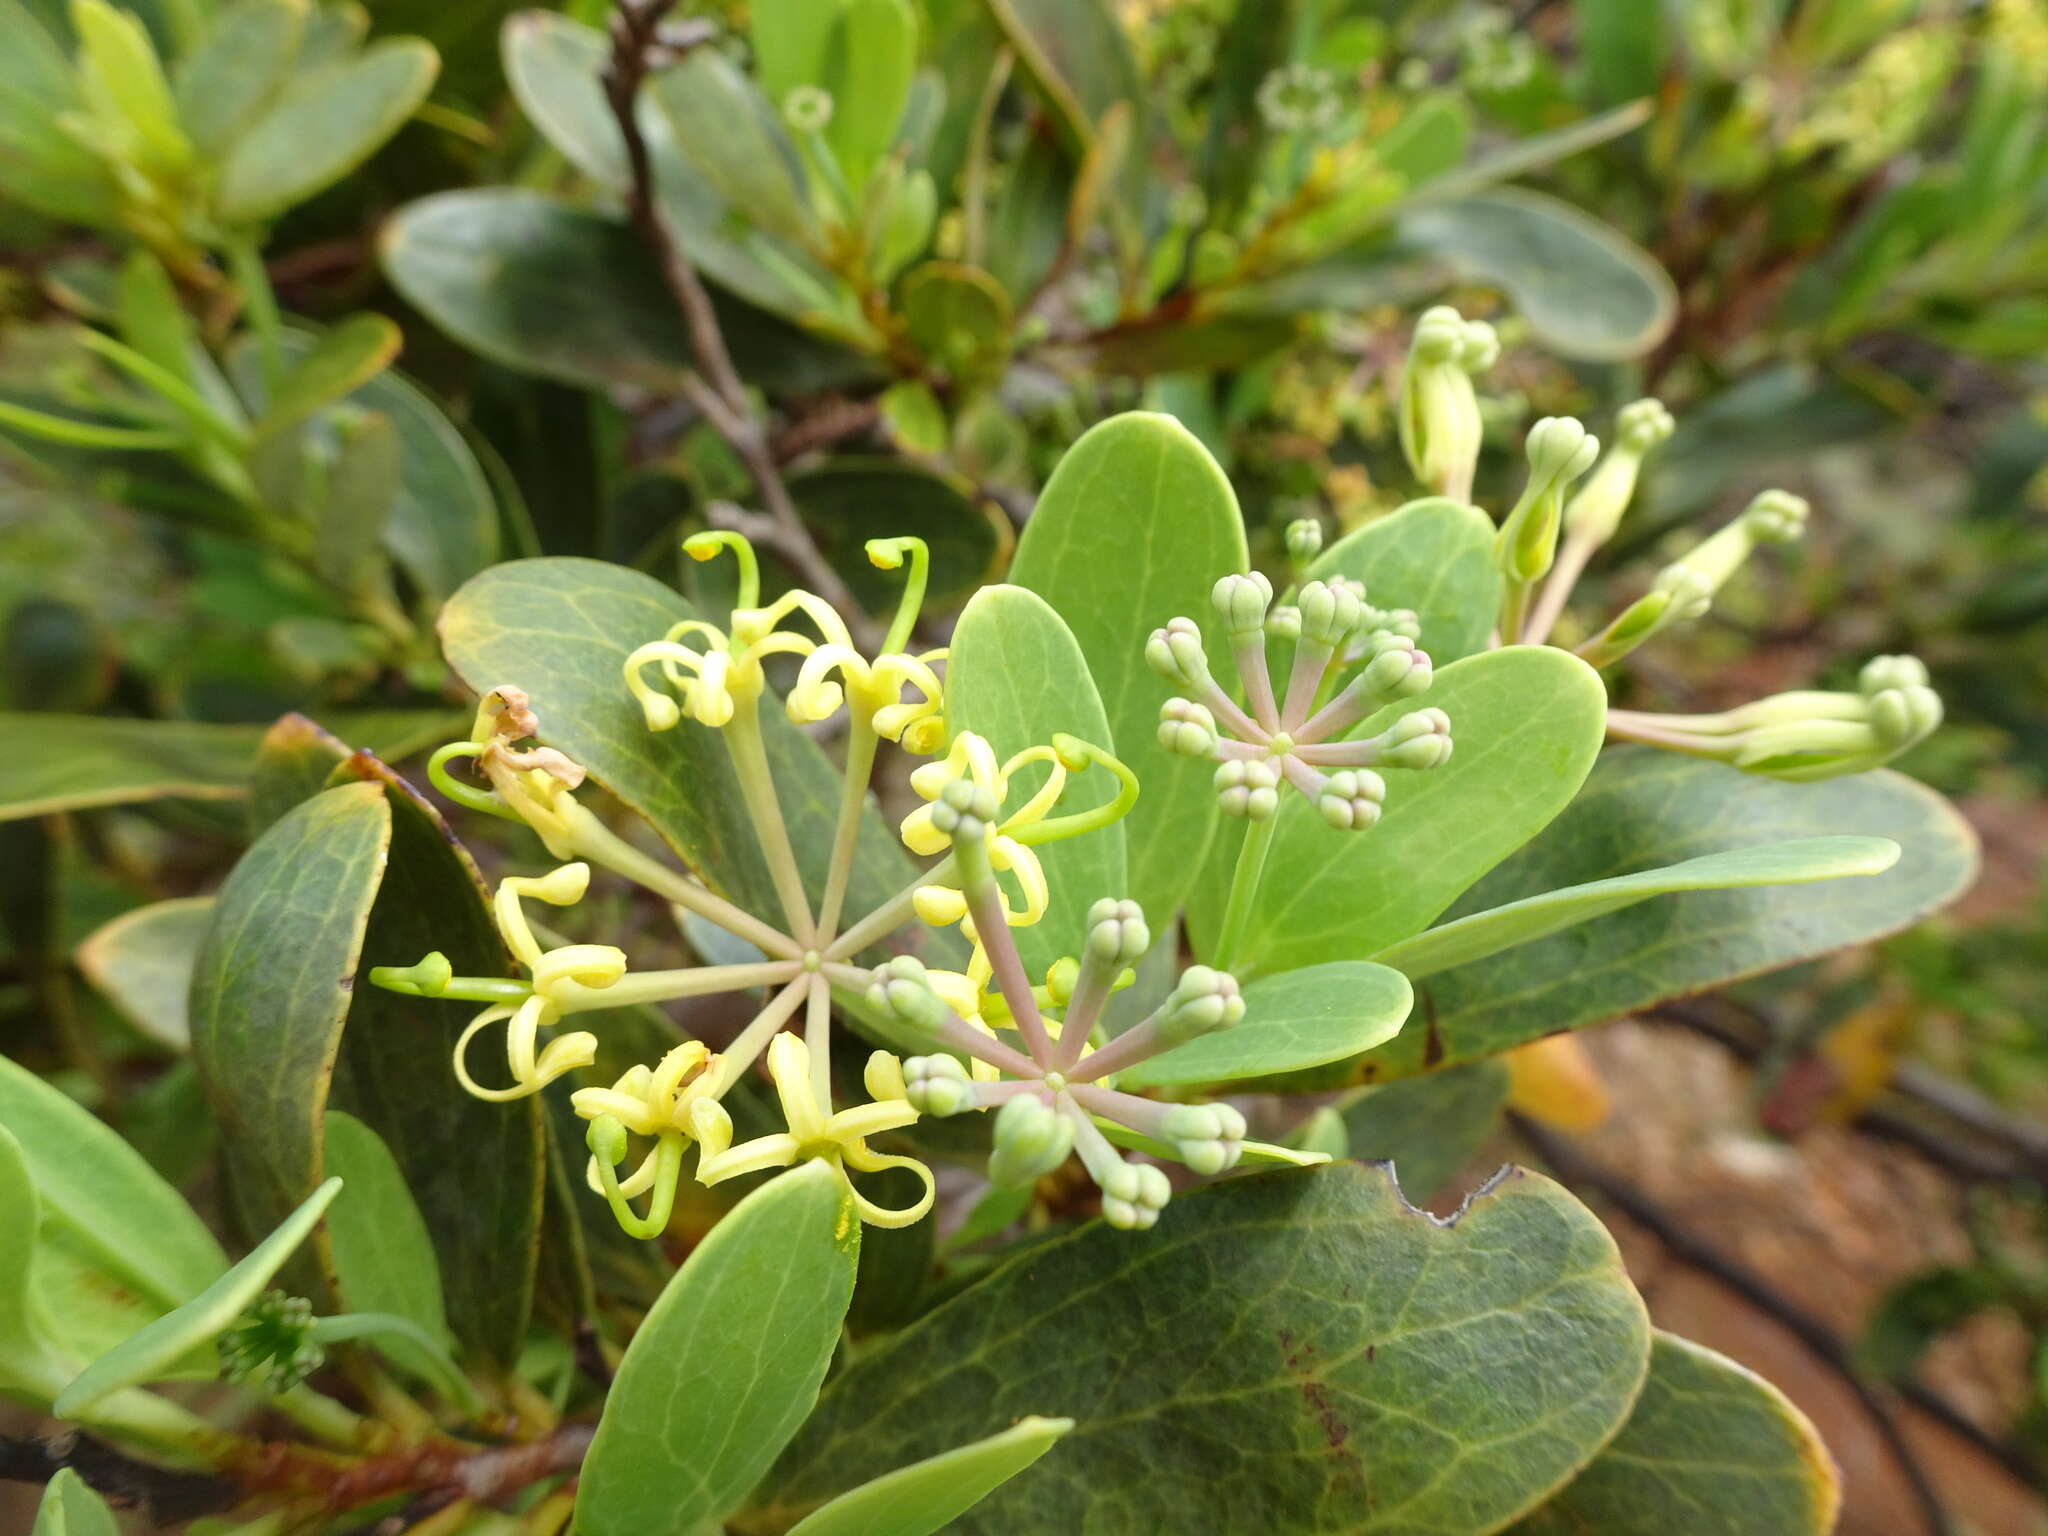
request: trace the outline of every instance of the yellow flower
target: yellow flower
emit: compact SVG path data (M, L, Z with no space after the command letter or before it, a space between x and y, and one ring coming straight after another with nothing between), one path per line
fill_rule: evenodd
M800 724L825 720L845 702L881 737L901 744L907 751L922 755L937 751L944 739L941 684L929 663L944 658L944 650L917 657L902 653L881 653L870 663L849 645L830 643L816 647L806 658L785 705L790 719ZM906 686L918 695L908 702L901 697Z
M647 1138L689 1134L693 1105L706 1097L714 1097L721 1087L719 1058L694 1039L672 1048L653 1069L636 1063L611 1086L578 1088L571 1096L572 1106L580 1117L591 1122L610 1115L631 1135ZM655 1183L660 1155L659 1146L649 1152L635 1172L615 1187L623 1198L637 1197ZM607 1193L596 1156L590 1157L585 1178L593 1193Z
M867 1147L865 1138L912 1124L919 1114L908 1102L900 1062L886 1051L872 1054L863 1078L875 1102L832 1112L814 1084L809 1047L800 1035L783 1032L768 1047L768 1067L789 1129L732 1146L730 1118L717 1101L703 1097L690 1104L691 1132L700 1149L697 1179L706 1185L771 1168L786 1168L807 1157L825 1160L845 1177L847 1168L870 1173L898 1167L910 1169L923 1181L924 1195L914 1206L899 1210L884 1209L865 1198L848 1178L846 1182L863 1220L881 1227L902 1227L921 1219L934 1203L934 1183L930 1170L914 1159L877 1153Z
M1068 770L1052 746L1033 746L999 764L987 740L970 731L957 734L945 757L921 767L911 774L911 786L925 802L936 802L949 784L966 777L993 795L999 807L1005 802L1011 778L1027 765L1041 762L1051 766L1044 784L1023 806L990 824L986 836L991 868L1012 874L1021 896L1021 905L1012 905L1007 891L1003 893L1003 906L1009 926L1028 926L1042 919L1050 899L1047 883L1038 855L1017 835L1043 821L1056 804L1064 788ZM959 889L935 883L918 888L914 908L925 922L938 926L964 921L967 913L967 899ZM951 840L934 824L931 803L911 813L901 824L901 838L913 852L928 856L947 852Z
M562 1035L537 1051L538 1030L556 1024L569 1006L581 1003L580 990L609 988L625 974L626 958L622 950L608 945L575 944L543 952L524 916L520 898L530 895L557 906L574 904L586 893L589 876L588 864L573 862L539 878L509 877L501 882L494 901L494 914L500 933L516 959L529 972L531 993L518 1004L497 1004L475 1016L454 1048L454 1070L465 1089L478 1098L500 1102L525 1097L571 1070L590 1064L595 1058L596 1038L583 1030ZM464 1059L470 1042L483 1028L508 1019L507 1059L513 1082L508 1088L485 1089L470 1076Z

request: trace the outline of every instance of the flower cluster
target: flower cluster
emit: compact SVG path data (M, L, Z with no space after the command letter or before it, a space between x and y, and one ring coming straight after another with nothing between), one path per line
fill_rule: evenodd
M1606 453L1580 422L1565 416L1538 420L1526 435L1528 474L1522 494L1501 521L1493 549L1502 592L1495 644L1546 644L1572 625L1568 605L1592 558L1618 531L1637 489L1646 458L1675 432L1674 419L1659 401L1643 398L1621 409ZM1877 767L1919 741L1941 721L1941 707L1922 667L1910 658L1877 658L1857 694L1789 693L1720 715L1672 716L1609 712L1611 735L1720 759L1748 771L1801 781ZM1414 334L1400 400L1400 437L1414 473L1430 490L1468 501L1483 438L1482 417L1470 377L1498 354L1491 329L1441 306L1422 315ZM1804 531L1809 509L1803 499L1782 490L1766 490L1733 520L1666 565L1642 594L1601 627L1579 630L1573 650L1595 668L1610 668L1649 640L1705 617L1717 595L1759 547L1794 543Z

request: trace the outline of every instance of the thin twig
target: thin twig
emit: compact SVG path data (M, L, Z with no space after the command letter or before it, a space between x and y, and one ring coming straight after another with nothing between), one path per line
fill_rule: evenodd
M1513 1130L1565 1184L1597 1193L1654 1236L1671 1257L1713 1279L1787 1330L1848 1387L1864 1410L1909 1484L1932 1536L1953 1536L1954 1528L1884 1394L1863 1375L1844 1342L1820 1320L1777 1293L1761 1276L1730 1258L1617 1173L1594 1160L1563 1137L1512 1111L1508 1117Z
M243 1497L238 1483L214 1474L174 1470L132 1458L117 1448L74 1430L48 1438L0 1437L0 1481L45 1483L67 1467L117 1508L135 1509L152 1523L169 1525L232 1509Z
M865 648L874 644L874 628L836 570L825 560L805 528L776 461L766 424L758 417L733 361L709 294L697 272L661 218L651 158L637 118L636 103L655 48L673 51L703 42L709 34L697 28L680 38L662 37L662 23L676 0L624 0L612 14L612 55L604 77L607 99L626 150L630 179L630 211L635 230L657 260L665 286L679 311L696 365L678 376L681 393L748 467L764 510L762 527L776 530L772 545L810 588L845 616L850 629Z

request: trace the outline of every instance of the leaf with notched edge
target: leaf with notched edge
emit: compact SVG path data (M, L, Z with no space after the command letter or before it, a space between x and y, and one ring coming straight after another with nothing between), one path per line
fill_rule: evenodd
M1628 1416L1648 1362L1650 1327L1609 1236L1590 1212L1546 1178L1511 1170L1447 1224L1406 1207L1383 1166L1348 1164L1238 1178L1174 1200L1151 1232L1132 1235L1096 1224L1033 1249L847 1366L733 1528L746 1533L777 1531L851 1485L1036 1412L1057 1411L1077 1421L1055 1452L995 1491L952 1527L962 1534L1084 1530L1098 1536L1373 1533L1377 1536L1495 1530L1537 1505L1588 1462Z

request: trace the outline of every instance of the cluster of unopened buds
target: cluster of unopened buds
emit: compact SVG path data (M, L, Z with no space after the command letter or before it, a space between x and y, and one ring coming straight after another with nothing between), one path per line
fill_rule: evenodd
M730 534L703 534L684 545L699 560L730 551L740 562L739 595L727 628L690 618L627 656L622 677L650 729L715 728L729 754L783 921L778 927L624 840L576 798L584 770L558 748L534 744L542 726L530 697L509 684L485 695L469 740L443 747L429 762L431 782L458 804L530 826L558 865L542 875L503 878L492 911L521 978L456 976L444 955L371 971L374 984L419 996L483 1003L456 1045L454 1071L468 1092L489 1100L520 1099L597 1062L599 1037L567 1025L580 1013L740 991L765 996L753 1019L720 1051L692 1038L609 1083L574 1087L569 1101L587 1124L587 1180L629 1233L652 1238L667 1227L687 1161L703 1185L817 1158L839 1170L864 1221L900 1227L931 1209L935 1180L923 1163L870 1145L929 1114L1000 1105L990 1179L1005 1186L1038 1178L1075 1150L1102 1190L1104 1215L1122 1227L1150 1225L1170 1189L1159 1166L1124 1159L1113 1140L1215 1174L1234 1164L1243 1148L1243 1119L1226 1106L1167 1105L1114 1089L1113 1073L1244 1014L1233 978L1196 966L1151 1018L1112 1041L1099 1039L1102 1005L1149 941L1143 919L1127 901L1099 905L1082 955L1057 963L1041 989L1026 976L1010 929L1043 919L1050 897L1037 846L1109 826L1136 802L1136 778L1104 749L1065 735L1002 759L972 732L945 738L939 653L906 650L925 585L927 554L917 539L876 540L867 547L877 566L908 569L907 592L878 656L862 656L838 614L814 595L795 591L763 606L752 549ZM621 949L597 943L544 944L523 904L574 905L586 895L593 865L614 872L759 950L759 960L636 972ZM815 892L795 855L762 735L763 663L776 655L793 659L797 676L782 706L791 722L810 725L846 711L845 783L833 845ZM863 918L842 922L870 777L882 739L935 758L911 775L923 804L901 827L906 846L939 861ZM862 1072L868 1102L837 1105L832 1070L834 992L841 1008L870 1003L868 1025L925 1050L908 1060L873 1049ZM860 957L913 919L960 930L971 951L963 971L938 970L901 956L876 971ZM766 1068L786 1129L737 1142L725 1098L759 1066ZM875 1204L854 1177L909 1169L924 1193L904 1208ZM1117 785L1109 799L1080 811L1061 811L1072 778L1100 767ZM504 1082L488 1082L469 1062L478 1035L505 1024ZM1033 794L1012 796L1012 781L1028 766L1046 773ZM485 790L451 771L466 758L491 787ZM784 626L801 616L815 633Z
M1568 417L1542 418L1526 434L1528 476L1522 493L1500 522L1493 550L1502 589L1495 644L1552 644L1572 624L1567 607L1592 557L1615 536L1635 496L1645 459L1675 431L1674 419L1660 402L1643 398L1620 410L1607 452L1579 421ZM1877 767L1924 739L1941 721L1941 706L1922 665L1911 657L1880 657L1867 664L1856 692L1791 691L1723 714L1688 716L1609 712L1610 735L1725 761L1743 770L1794 780L1823 778ZM1399 406L1400 439L1412 470L1429 490L1469 503L1485 429L1472 377L1493 364L1500 347L1491 327L1440 306L1423 314L1414 333ZM1766 489L1730 522L1663 567L1647 590L1602 626L1577 632L1573 650L1595 668L1611 668L1644 643L1703 619L1722 589L1760 546L1792 544L1802 536L1810 509L1802 497Z

